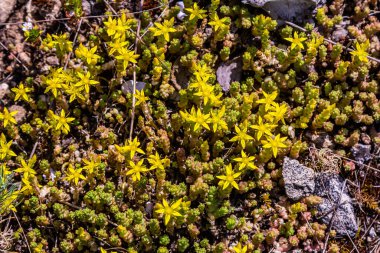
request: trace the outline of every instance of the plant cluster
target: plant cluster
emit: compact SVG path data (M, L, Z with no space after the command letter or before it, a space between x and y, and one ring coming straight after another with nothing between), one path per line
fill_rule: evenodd
M332 142L340 155L347 155L347 148L356 145L365 134L377 146L380 141L374 125L380 121L378 76L379 64L368 59L380 46L370 26L364 34L350 27L349 34L356 39L352 52L345 51L342 43L330 44L323 39L341 19L338 13L330 18L325 7L317 11L317 25L325 29L318 32L309 23L304 27L308 33L298 31L289 26L279 26L276 21L246 6L227 1L213 0L207 4L186 0L184 12L188 15L182 20L176 18L180 10L177 5L133 15L129 9L117 9L118 16L110 14L99 23L90 22L91 32L80 32L76 42L73 35L61 30L53 34L40 30L41 37L29 45L36 50L57 57L60 64L41 71L34 78L27 78L13 87L0 108L0 162L1 214L15 210L21 219L32 252L237 252L290 252L293 248L310 252L321 251L327 232L332 239L326 247L329 252L339 252L334 232L314 219L320 198L313 195L294 203L285 197L281 169L284 156L298 158L309 149L307 134L325 132L334 136ZM242 79L231 83L227 92L218 84L216 72L218 65L237 57L242 61L243 71ZM76 16L83 14L78 1L72 0L65 7L75 9ZM18 189L7 187L11 177L21 185ZM133 87L134 79L145 83L143 88ZM26 108L25 116L21 117L16 107ZM16 231L15 240L21 238L21 231ZM174 68L182 68L183 72L175 73ZM130 123L136 123L130 133Z

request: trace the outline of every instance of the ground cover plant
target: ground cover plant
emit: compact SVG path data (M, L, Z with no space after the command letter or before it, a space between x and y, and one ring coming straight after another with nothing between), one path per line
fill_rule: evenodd
M36 0L19 2L7 23L1 24L0 103L0 211L1 218L0 250L6 252L237 252L290 252L294 250L305 252L375 252L380 249L379 198L380 109L378 89L380 48L379 33L380 29L378 0L330 1L317 9L313 19L300 25L273 19L266 12L238 2L221 0L172 2L166 1L126 1ZM355 236L339 236L329 225L322 222L316 207L322 199L314 194L295 201L288 198L285 192L282 165L285 157L297 159L315 170L338 174L347 180L347 187L353 199L359 227ZM225 85L218 77L219 66L237 62L241 77ZM361 160L353 156L353 149L358 143L370 146L371 152Z

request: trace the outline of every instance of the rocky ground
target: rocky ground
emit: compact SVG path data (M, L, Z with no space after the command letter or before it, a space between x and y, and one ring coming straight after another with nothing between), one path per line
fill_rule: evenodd
M289 1L183 1L29 0L1 0L0 5L0 138L1 197L0 252L332 252L380 252L380 105L379 101L380 57L380 4L377 0Z

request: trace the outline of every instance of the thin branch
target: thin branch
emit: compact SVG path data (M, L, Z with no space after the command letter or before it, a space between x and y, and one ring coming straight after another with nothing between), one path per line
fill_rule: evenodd
M29 157L30 160L33 156L35 152L39 142L39 138L38 138L34 145L31 153Z
M83 19L80 19L77 29L77 30L74 37L73 42L73 43L72 47L74 48L77 38L79 31L81 28L82 23ZM65 71L70 60L72 53L72 51L70 51L68 55L64 66L64 69Z
M7 46L6 46L1 42L0 41L0 45L6 50L14 57L15 57L15 60L22 65L22 68L23 66L25 70L29 71L29 70L22 62L18 57L9 50Z
M136 88L136 65L137 64L133 63L133 85L132 108L131 119L130 130L129 139L132 141L133 132L135 115L136 97L135 98ZM139 37L141 26L141 12L139 15L138 21L138 25L136 33L134 54L137 54L138 47L138 43L140 39ZM144 0L141 0L140 3L140 12L142 9Z
M24 229L23 229L19 220L15 212L12 209L12 212L17 221L18 224L21 229L22 234L25 240L25 242L27 246L29 252L31 253L31 251L28 240L24 232Z

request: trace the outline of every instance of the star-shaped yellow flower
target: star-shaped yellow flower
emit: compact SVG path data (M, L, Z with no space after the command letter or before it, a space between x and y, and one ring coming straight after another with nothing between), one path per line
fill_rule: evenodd
M223 106L217 113L211 112L211 117L210 122L212 125L213 132L216 132L218 129L222 130L226 130L228 129L227 124L223 119L223 117L225 113L225 106Z
M246 244L244 247L243 247L240 242L234 247L233 248L234 252L237 253L246 253L248 248Z
M62 108L60 115L57 115L53 114L54 119L55 119L57 124L56 125L56 130L60 130L64 133L66 134L70 131L70 127L68 123L69 123L75 120L75 118L71 117L66 117L65 111Z
M75 185L78 185L80 179L83 180L87 179L86 178L85 176L81 174L82 170L82 168L75 169L72 164L69 164L68 168L68 172L66 172L67 177L66 175L65 179L70 182L73 181Z
M119 55L115 57L116 59L121 61L123 65L123 67L124 71L128 67L129 63L137 63L137 59L139 56L138 54L134 54L134 51L129 50L125 48L121 48L119 52Z
M256 130L256 137L259 141L264 134L271 136L272 134L272 132L271 132L277 125L265 123L263 123L261 116L258 116L258 122L256 125L252 125L250 126L251 128Z
M137 100L135 104L137 105L135 106L137 106L146 102L149 101L149 97L145 96L144 90L139 91L139 90L136 89L135 97Z
M15 94L14 102L20 99L21 98L27 102L29 101L28 93L33 89L26 87L25 87L23 83L20 83L17 89L16 87L11 89Z
M264 98L259 99L256 103L260 104L264 104L265 106L265 111L268 111L273 104L274 104L274 100L275 100L278 94L277 95L277 91L272 92L274 93L268 94L264 91L263 92Z
M266 139L268 140L262 140L261 143L263 144L263 148L268 148L272 149L274 157L277 157L278 149L279 148L284 148L288 147L284 144L284 141L288 138L286 137L280 137L280 134L279 134L274 137L266 136Z
M240 129L239 127L235 125L236 136L231 139L230 141L233 142L239 141L243 149L245 148L246 144L247 141L255 139L253 137L247 134L247 128Z
M239 163L239 171L244 169L248 167L249 168L253 169L257 169L257 167L254 163L255 158L254 156L250 156L248 157L246 153L242 150L241 153L241 157L235 158L233 160Z
M185 10L190 13L189 19L190 21L194 19L196 20L201 19L203 19L205 16L206 10L200 9L197 3L194 3L193 6L193 8L186 8Z
M357 41L355 45L356 49L350 52L350 54L359 59L359 61L364 62L368 62L368 53L366 52L368 49L370 44L368 38L365 43L361 44L360 45Z
M15 124L17 123L15 118L14 117L18 112L19 111L15 111L9 112L7 108L5 106L2 114L0 111L0 120L4 121L3 122L3 126L6 127L9 123L11 124Z
M22 157L21 162L22 167L17 168L14 172L21 173L26 177L34 176L36 175L36 171L33 168L37 158L36 155L32 155L34 156L30 159L29 160L27 164L26 162Z
M126 176L132 175L132 180L135 181L140 181L141 177L141 173L146 172L153 169L151 169L146 168L143 164L144 160L145 159L141 159L136 165L133 161L130 161L129 164L131 169L127 171Z
M241 172L238 172L234 173L233 169L232 171L232 166L233 165L229 164L225 167L226 173L227 174L223 175L215 176L220 180L218 184L222 187L223 190L230 186L231 185L235 188L239 190L239 187L236 181L234 180L237 178L241 175Z
M164 219L164 224L167 225L170 220L173 216L178 217L182 216L183 215L179 212L181 208L182 197L170 206L167 201L164 198L161 205L159 202L157 205L158 209L154 212L161 214L164 214L165 218Z
M130 158L131 160L134 156L136 152L141 154L145 154L145 152L140 148L139 147L140 143L137 137L136 137L132 140L126 140L124 146L115 145L116 149L122 154L126 156L129 152L130 156Z
M8 143L5 136L2 132L1 134L0 139L0 159L3 159L7 157L8 156L17 156L10 148L13 142L11 139Z
M295 33L294 31L294 35L293 38L286 38L284 39L290 42L291 42L291 50L292 50L297 47L301 49L304 49L303 43L302 42L306 40L307 40L307 38L299 37L297 30Z
M224 28L228 25L228 18L226 17L219 19L219 18L216 12L215 12L211 19L211 20L208 24L212 26L213 26L214 32L216 32Z
M170 41L170 37L169 34L177 31L176 30L174 27L174 17L169 20L164 20L163 24L156 22L154 23L155 27L150 27L149 30L153 32L153 36L164 36L165 40L168 42Z

